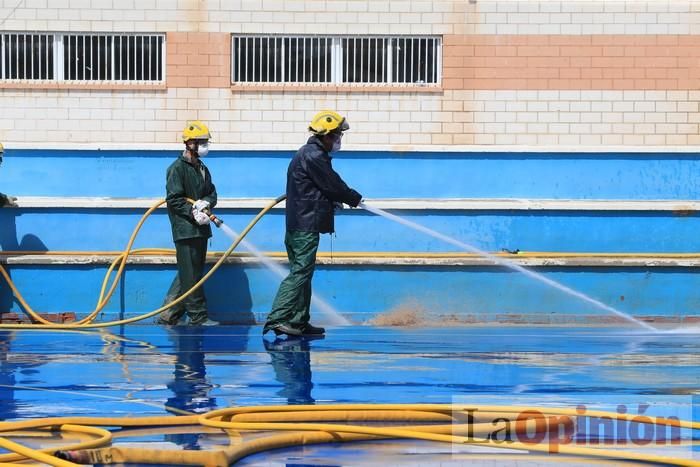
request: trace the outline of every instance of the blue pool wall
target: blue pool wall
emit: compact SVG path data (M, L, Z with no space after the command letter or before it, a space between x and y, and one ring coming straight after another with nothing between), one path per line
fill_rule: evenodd
M630 200L697 200L700 157L694 153L425 152L343 151L334 160L335 169L366 198L443 200L449 198L489 199ZM318 294L354 321L362 322L392 310L413 309L465 322L498 321L548 322L605 321L599 309L507 269L481 266L347 265L320 265L313 284ZM396 213L486 251L508 250L598 253L690 253L700 251L698 229L700 220L694 211L666 211L650 210L534 210L407 209ZM0 191L18 196L128 198L155 198L164 196L165 171L178 151L52 150L9 150L0 171ZM571 267L534 267L534 271L634 315L681 321L699 316L700 292L696 270L691 267ZM21 208L0 210L0 248L5 251L115 251L123 249L143 210L107 208ZM39 311L90 311L94 305L106 265L11 265L10 272L31 305ZM336 218L336 234L322 236L321 252L455 252L459 249L360 210L343 210ZM286 168L293 151L215 151L206 160L221 198L272 198L284 192ZM255 265L228 265L205 286L212 314L226 321L243 322L262 319L270 307L279 279ZM158 307L174 274L174 265L129 266L124 281L102 318L127 317ZM278 208L265 217L248 238L263 251L283 251L284 211ZM173 247L165 211L159 210L149 219L134 247ZM253 209L219 209L218 214L233 228L240 231L258 211ZM20 311L4 283L0 287L0 305L2 310ZM209 250L225 251L231 240L216 230Z
M334 166L347 182L368 198L546 198L571 199L697 199L698 191L697 176L700 172L700 159L696 153L637 153L607 152L585 153L497 152L420 152L342 151L334 159ZM167 167L177 155L178 151L52 150L28 150L8 149L0 173L1 190L18 195L57 196L157 197L163 195ZM213 151L205 160L221 197L275 197L284 191L287 165L294 151Z

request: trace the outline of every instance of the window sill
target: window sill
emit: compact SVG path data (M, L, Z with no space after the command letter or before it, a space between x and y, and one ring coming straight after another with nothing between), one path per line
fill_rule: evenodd
M85 82L47 82L49 81L35 82L5 81L0 81L0 89L43 89L47 90L54 89L75 89L98 90L167 90L166 83L157 83L153 84L139 83L119 83L107 82L103 83Z
M444 89L440 86L393 85L332 85L310 84L232 84L231 87L232 92L324 92L351 93L442 93Z

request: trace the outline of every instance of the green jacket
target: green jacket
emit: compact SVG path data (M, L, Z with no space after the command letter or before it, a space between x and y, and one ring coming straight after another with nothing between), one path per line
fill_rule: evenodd
M171 223L173 239L175 241L192 238L208 238L212 236L210 225L199 226L191 215L192 206L186 198L194 200L205 200L210 203L210 207L214 208L217 202L216 188L212 182L210 173L206 166L200 162L204 174L182 155L170 165L167 171L166 182L166 198L169 218Z

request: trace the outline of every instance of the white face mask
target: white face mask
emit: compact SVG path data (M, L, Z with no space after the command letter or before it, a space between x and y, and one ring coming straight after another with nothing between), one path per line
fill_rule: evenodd
M209 143L203 143L205 144L200 144L198 147L198 157L204 157L208 155L209 151Z

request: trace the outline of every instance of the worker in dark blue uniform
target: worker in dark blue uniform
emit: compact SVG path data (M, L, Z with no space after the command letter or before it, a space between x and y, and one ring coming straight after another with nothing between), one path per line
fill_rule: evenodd
M336 203L345 203L355 208L362 200L362 195L349 187L332 167L331 153L340 150L343 133L349 129L346 119L334 111L320 111L311 122L309 128L312 135L293 157L287 172L286 201L286 228L285 243L291 272L281 283L262 333L272 330L278 335L285 334L293 336L325 334L325 329L310 324L311 286L320 234L334 232L334 212Z

